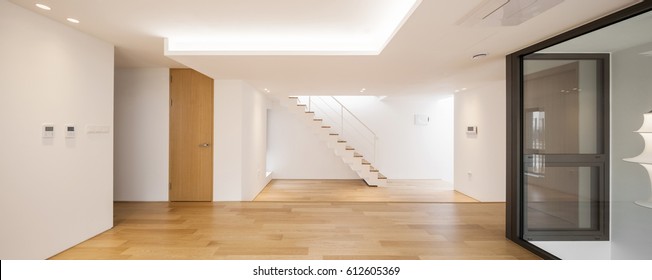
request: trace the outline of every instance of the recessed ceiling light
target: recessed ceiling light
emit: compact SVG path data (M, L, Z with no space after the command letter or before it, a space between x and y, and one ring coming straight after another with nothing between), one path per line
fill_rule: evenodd
M360 93L362 93L366 91L366 88L362 88L360 91Z
M68 21L72 23L80 23L80 21L76 19L72 18L67 18L67 22Z
M48 10L48 11L52 9L48 6L43 4L37 3L39 4L35 4L35 6L39 8L44 10Z
M464 91L468 89L467 88L463 88L460 90Z

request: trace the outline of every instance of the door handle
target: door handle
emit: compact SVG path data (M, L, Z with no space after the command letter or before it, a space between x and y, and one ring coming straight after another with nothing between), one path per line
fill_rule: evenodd
M211 145L208 143L203 143L198 146L202 147L208 147Z

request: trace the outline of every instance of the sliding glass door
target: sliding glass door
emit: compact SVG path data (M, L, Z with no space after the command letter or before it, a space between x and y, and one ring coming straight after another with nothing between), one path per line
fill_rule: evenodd
M649 30L652 22L652 1L642 1L627 8L512 53L506 57L507 83L507 119L506 168L507 172L506 237L543 258L594 259L650 259L651 248L649 238L652 228L652 216L649 208L641 207L633 202L649 195L649 182L646 171L641 167L622 160L638 155L643 148L643 142L638 134L632 132L641 126L642 115L650 110L651 95L649 74L652 43ZM612 242L585 242L607 240Z

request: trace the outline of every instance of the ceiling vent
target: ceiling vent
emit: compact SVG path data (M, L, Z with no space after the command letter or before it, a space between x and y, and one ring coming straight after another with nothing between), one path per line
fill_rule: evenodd
M515 26L520 24L563 2L565 0L485 0L456 24L467 27L474 26Z

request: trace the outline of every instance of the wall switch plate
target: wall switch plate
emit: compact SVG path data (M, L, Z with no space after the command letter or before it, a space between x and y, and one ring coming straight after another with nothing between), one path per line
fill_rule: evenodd
M65 124L65 137L68 138L74 138L76 135L76 128L75 126L71 124L67 124L66 126Z
M106 125L90 125L86 126L86 133L89 134L106 134L110 133L110 126Z
M45 138L53 138L54 136L54 124L46 123L42 125L42 137Z
M466 133L469 135L477 135L478 131L477 126L467 126Z

